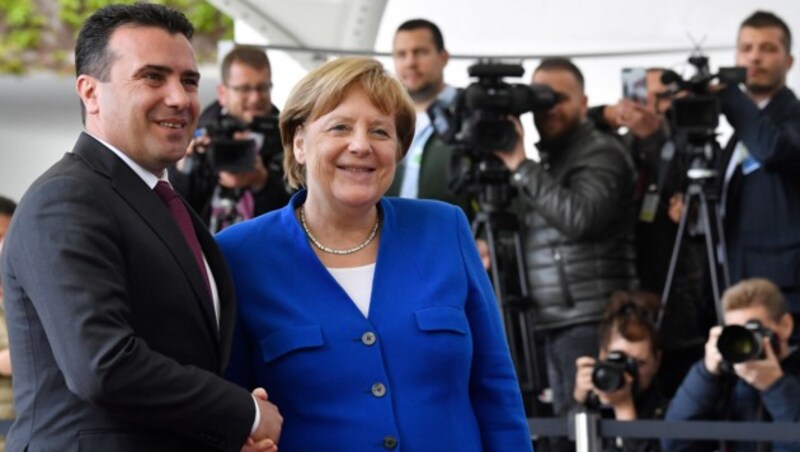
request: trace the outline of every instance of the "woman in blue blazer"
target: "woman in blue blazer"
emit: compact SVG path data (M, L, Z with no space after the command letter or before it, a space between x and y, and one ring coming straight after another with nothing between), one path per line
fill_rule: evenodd
M481 263L466 219L460 209L440 202L384 198L398 164L413 137L415 114L405 89L373 59L351 57L330 61L308 74L292 91L280 120L289 184L300 190L285 208L224 230L217 238L234 276L238 301L238 319L228 377L248 389L263 385L285 419L279 445L281 451L358 451L381 450L430 451L523 451L532 449L518 385L491 286Z

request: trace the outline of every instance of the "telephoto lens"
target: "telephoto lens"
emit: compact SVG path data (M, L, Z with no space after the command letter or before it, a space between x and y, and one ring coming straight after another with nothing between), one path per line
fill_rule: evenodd
M730 363L737 363L750 360L761 359L765 357L763 342L764 337L769 337L774 351L778 353L778 342L776 334L771 330L763 326L760 321L754 319L747 322L743 325L731 325L724 327L717 343L717 347L721 354L724 360Z
M638 367L635 360L629 357L624 353L620 351L610 351L605 360L598 361L593 370L592 375L592 382L596 389L605 392L611 392L622 388L625 383L624 375L627 373L633 376L635 381L638 377Z

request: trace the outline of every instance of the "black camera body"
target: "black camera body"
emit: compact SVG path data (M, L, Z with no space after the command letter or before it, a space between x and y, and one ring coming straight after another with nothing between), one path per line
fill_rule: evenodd
M763 342L764 338L769 338L773 351L777 354L779 351L780 343L776 333L770 329L763 326L759 320L754 319L749 321L742 325L731 325L724 327L720 335L717 343L717 347L726 362L733 363L737 363L752 360L764 359L766 357Z
M278 128L278 118L274 116L262 116L256 117L249 124L241 121L234 117L226 115L206 124L204 133L209 136L211 143L207 152L210 163L217 171L226 171L235 173L252 171L259 156L259 148L267 149L280 148L280 136ZM236 139L235 134L246 131L256 134L261 138ZM277 144L272 142L277 140Z
M489 60L482 60L468 68L469 76L479 79L459 92L452 104L447 107L436 102L427 110L435 130L444 142L455 145L462 145L476 155L489 154L496 150L512 150L516 144L516 132L513 124L508 120L509 115L519 116L524 113L549 109L557 103L558 99L556 93L546 86L540 85L511 84L503 81L503 77L520 77L525 73L522 65L500 63Z
M635 359L620 351L610 351L605 359L596 363L592 373L592 384L599 390L605 392L611 392L621 389L625 384L624 374L630 374L634 379L634 388L638 387L638 365Z

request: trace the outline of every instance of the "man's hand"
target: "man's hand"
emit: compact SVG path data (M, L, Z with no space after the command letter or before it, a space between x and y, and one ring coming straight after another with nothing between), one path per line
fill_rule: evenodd
M676 193L671 196L669 203L668 212L668 216L675 224L679 223L685 207L684 197L683 193Z
M587 356L583 356L576 359L576 377L573 395L575 401L579 403L584 404L588 398L589 392L595 390L592 380L592 374L596 361L593 357Z
M651 111L644 106L629 99L621 99L614 108L614 113L616 116L615 124L626 127L636 136L640 138L648 137L657 131L662 127L663 119L661 116Z
M211 138L207 135L201 135L191 140L184 156L176 164L176 169L184 174L188 171L187 167L187 160L191 159L194 154L204 154L207 150L211 143Z
M255 398L259 408L260 416L259 424L255 431L252 435L246 446L260 446L269 447L269 442L262 441L269 438L274 444L272 445L277 445L279 441L283 420L276 406L268 401L267 392L262 388L256 388L252 393ZM249 449L252 450L272 450L268 448L266 449Z
M516 133L516 143L513 151L499 150L494 151L494 153L504 164L512 172L516 170L517 168L526 158L524 147L524 131L519 120L516 116L510 115L507 119L513 123Z
M705 345L705 349L704 364L707 371L711 374L716 376L720 375L723 358L717 347L717 343L723 327L718 325L711 328L710 330L708 339Z
M478 250L481 261L485 270L489 271L491 266L491 256L489 246L487 241L483 239L476 239L476 246Z
M760 360L752 360L734 364L734 370L737 376L760 391L764 391L768 388L784 375L775 352L772 348L769 338L763 338L763 347L765 351L765 358Z

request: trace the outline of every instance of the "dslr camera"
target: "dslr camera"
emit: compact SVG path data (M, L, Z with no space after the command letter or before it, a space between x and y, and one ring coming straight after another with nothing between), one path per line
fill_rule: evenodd
M776 333L770 329L763 326L759 320L754 319L749 321L742 325L731 325L724 327L717 343L717 347L726 362L731 363L737 363L752 360L764 359L766 356L763 343L764 338L769 338L770 344L774 352L778 354L780 345Z
M605 360L598 361L595 366L592 373L592 384L599 390L605 392L612 392L621 389L625 384L624 374L630 374L634 379L634 389L638 384L638 365L635 359L620 351L610 351Z
M487 60L480 60L468 68L468 74L478 80L459 92L454 102L448 107L436 102L427 110L434 128L444 142L454 145L461 145L477 154L490 154L496 150L512 151L516 143L517 137L513 123L508 120L509 115L519 116L524 113L549 109L557 103L557 95L549 87L542 85L511 84L502 81L504 77L521 77L524 73L524 68L518 64L508 64Z
M252 171L261 149L280 149L280 136L278 126L278 118L274 116L257 116L248 124L243 122L232 116L222 116L219 120L208 123L203 129L198 130L198 134L204 134L209 136L211 143L206 153L210 163L216 170L236 173ZM248 131L252 134L250 139L234 138L237 133Z

